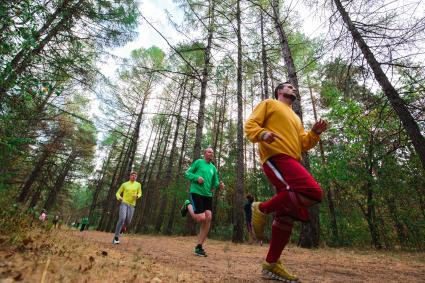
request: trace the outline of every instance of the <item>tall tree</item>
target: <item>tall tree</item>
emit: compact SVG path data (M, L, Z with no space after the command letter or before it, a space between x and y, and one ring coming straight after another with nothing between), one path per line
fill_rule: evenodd
M207 86L209 78L209 74L211 54L211 50L212 46L215 27L215 6L216 0L209 0L208 11L207 15L208 20L207 33L207 43L204 50L204 64L202 72L201 85L201 91L199 99L200 103L199 102L198 120L196 128L196 132L194 148L193 159L195 160L200 158L201 154L201 146L202 134L204 123L205 102L207 94Z
M370 47L365 40L345 9L340 0L334 0L335 5L343 20L354 40L360 49L368 64L372 70L375 78L381 87L398 116L410 138L415 149L421 161L423 169L425 170L425 140L417 123L407 108L406 104L400 96L398 92L392 84L383 70L380 63L377 60Z
M301 121L303 122L300 91L296 69L289 44L288 38L281 22L280 7L280 0L273 0L271 4L273 11L273 19L277 33L278 33L281 50L285 63L288 75L288 80L297 90L297 98L292 105L294 112L299 116ZM310 216L310 222L302 224L302 228L299 242L299 246L309 248L314 247L318 247L319 243L320 228L319 219L319 212L318 205L314 205L308 208ZM308 153L303 153L303 163L306 168L309 169Z
M234 207L235 205L233 223L234 227L232 240L235 242L243 242L243 223L244 219L242 210L243 204L245 182L244 181L244 148L243 125L243 114L242 69L242 46L241 23L241 15L240 0L237 0L236 16L237 26L237 30L236 30L238 42L237 71L237 102L238 106L237 131L237 150L236 173L236 189L234 195Z

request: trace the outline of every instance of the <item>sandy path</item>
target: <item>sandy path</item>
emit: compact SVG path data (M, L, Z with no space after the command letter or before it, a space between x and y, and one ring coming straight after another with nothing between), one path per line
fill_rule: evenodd
M260 264L267 252L267 246L262 247L258 245L236 244L208 239L204 247L208 254L207 258L193 256L192 251L197 240L193 237L172 237L145 235L129 235L121 238L121 244L112 247L127 253L136 253L142 258L147 258L160 265L171 266L176 269L207 282L268 282L263 280L260 273ZM290 246L284 253L282 259L289 270L298 275L303 282L425 282L425 262L421 258L421 254L402 254L378 253L374 251L356 251L340 249L330 249L308 250ZM89 241L100 243L110 247L111 233L87 232L83 237Z
M196 237L170 237L150 235L126 235L122 237L120 245L111 245L112 233L89 231L54 230L49 233L34 231L24 246L12 247L0 243L0 283L18 282L41 282L44 277L44 283L53 282L133 282L138 283L187 282L274 282L262 278L260 271L260 264L267 252L267 246L239 244L224 241L208 240L204 246L209 256L205 258L195 256L192 252L196 241ZM282 260L291 272L298 275L303 282L425 282L425 253L358 251L350 249L328 249L308 250L291 246L283 253Z

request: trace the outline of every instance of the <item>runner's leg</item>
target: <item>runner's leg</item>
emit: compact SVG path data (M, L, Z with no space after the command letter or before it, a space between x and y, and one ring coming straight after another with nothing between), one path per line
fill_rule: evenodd
M200 231L198 237L198 244L200 244L202 245L207 237L210 228L212 216L212 212L210 210L206 210L204 214L205 214L205 221L202 221L201 224Z
M126 219L127 209L127 204L123 203L121 203L119 209L119 219L116 226L114 238L118 238L122 227Z

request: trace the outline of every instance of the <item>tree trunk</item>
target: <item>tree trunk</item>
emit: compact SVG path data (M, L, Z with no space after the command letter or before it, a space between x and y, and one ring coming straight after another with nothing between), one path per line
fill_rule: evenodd
M32 185L36 179L40 174L45 163L48 158L61 147L61 142L66 132L59 128L58 127L57 132L50 142L45 145L43 150L33 169L22 186L21 188L21 192L17 200L19 202L23 203L27 199L30 194Z
M301 103L301 99L298 80L295 66L289 46L288 39L280 21L279 0L272 0L273 18L279 38L282 53L288 73L288 80L297 90L297 100L295 100L292 106L293 110L300 118L301 122L303 122ZM302 226L300 238L298 245L306 248L317 247L319 244L320 234L311 234L314 233L319 233L320 229L319 214L318 216L319 209L314 206L308 209L310 214L310 222L306 223L302 223ZM306 152L303 156L303 163L308 171L309 168L308 156Z
M301 103L301 97L300 95L298 79L295 66L292 55L289 45L288 39L282 25L280 18L280 13L279 9L280 1L278 0L272 0L273 18L274 23L279 37L279 41L281 48L282 55L284 59L285 65L287 69L288 75L288 80L297 90L296 94L297 98L292 105L294 111L300 118L303 122L302 114Z
M262 95L262 100L270 98L269 97L268 76L268 68L267 55L265 43L264 32L264 21L263 12L261 8L260 10L260 21L261 41L261 54L262 58L263 76L263 87L264 89Z
M30 203L29 203L28 207L32 208L36 206L36 205L40 199L41 193L43 189L43 187L48 186L46 185L47 179L47 173L44 173L41 178L41 179L38 183L37 187L34 193L32 194Z
M221 177L220 171L220 167L221 163L220 163L222 151L223 140L224 122L226 110L227 100L227 93L228 83L226 82L229 82L227 75L226 77L223 84L223 93L220 110L219 129L217 132L218 138L217 136L218 142L218 147L216 159L217 160L216 164L219 175ZM212 225L213 229L216 227L217 220L218 206L219 195L223 193L219 190L217 190L213 196L212 211L213 215L211 227Z
M143 195L141 205L137 205L135 216L135 232L141 232L143 228L144 222L144 217L146 210L147 212L146 205L150 197L150 182L153 171L154 163L154 158L155 144L160 142L158 140L162 134L162 125L158 125L157 131L155 135L152 148L149 155L148 161L146 165L146 169L141 180L143 188Z
M164 162L166 155L173 122L174 116L169 116L167 120L164 124L166 127L166 133L164 138L158 146L158 152L160 151L162 146L162 151L160 154L160 159L157 170L155 178L153 183L150 187L152 192L151 197L147 205L148 211L151 211L152 216L149 221L145 221L145 224L150 224L155 225L156 216L161 212L156 209L160 207L161 199L162 197L166 197L164 192L165 188L164 183L166 180L162 177L165 170L163 169L165 166ZM173 108L170 113L175 113L175 109L177 104L173 104ZM165 200L165 206L167 201Z
M137 144L136 136L138 135L140 124L141 115L138 115L136 122L136 124L133 128L133 132L129 141L128 142L128 148L126 148L125 153L121 165L118 176L114 184L112 192L112 198L115 201L112 201L111 216L108 220L106 227L106 231L114 232L115 228L115 224L118 220L119 212L118 206L119 208L120 203L116 200L115 193L119 188L122 183L128 180L129 174L132 168L132 162ZM129 132L132 127L133 121L132 119L129 128Z
M23 203L31 193L31 187L34 182L38 176L42 173L42 167L44 166L45 162L50 155L48 150L44 149L41 154L33 168L31 172L25 181L25 182L21 188L21 192L17 200L18 202Z
M333 183L331 179L330 184L331 184L326 193L329 211L330 213L330 222L332 234L334 241L339 242L338 228L336 219L336 215L333 197ZM309 87L310 96L313 108L313 112L315 121L316 123L318 121L318 117L316 109L316 101L313 95L312 89L310 84ZM327 166L327 161L325 157L323 145L323 143L321 139L319 142L320 156L321 154L322 164L323 166Z
M215 4L215 0L209 0L209 20L208 30L207 45L205 48L204 60L204 64L202 74L201 87L200 102L198 114L198 119L196 127L195 141L194 148L193 156L193 160L199 159L201 155L201 151L202 133L204 124L205 106L207 86L209 75L210 62L212 42L213 38L214 28Z
M190 88L189 95L188 108L186 116L184 129L183 134L183 138L182 143L179 160L177 168L178 176L176 179L177 184L182 177L181 173L183 165L183 160L185 153L186 149L187 133L189 122L190 112L192 104L192 100L193 96L192 94L195 84L194 80L193 82L192 80L191 90ZM171 234L173 226L174 221L174 217L176 213L177 199L177 192L175 192L172 206L165 234Z
M149 174L149 180L146 186L146 195L144 204L142 210L143 210L142 217L147 211L151 212L156 205L156 200L158 192L157 191L162 168L165 155L165 151L167 146L167 142L169 137L170 129L168 121L161 125L159 130L161 134L159 136L159 140L156 147L155 155L153 163L151 166L152 168ZM150 224L155 220L152 219L144 219L141 224L141 229L146 230ZM159 157L159 163L157 169L156 175L154 179L151 178L154 168ZM162 134L165 129L168 132L164 135ZM164 147L161 154L161 146L165 146ZM155 149L153 147L152 151ZM168 129L165 128L168 127Z
M173 169L173 159L175 158L177 147L178 132L179 132L181 120L181 114L183 106L184 99L184 95L186 91L187 77L184 78L183 86L179 88L179 94L175 103L180 102L179 108L177 113L177 119L171 149L168 160L168 165L166 170L165 179L163 186L163 192L162 197L157 214L157 218L155 228L156 231L159 232L162 226L168 201L168 196L169 186L174 177L172 169Z
M193 82L189 96L188 108L183 134L182 146L181 147L179 159L177 167L177 178L175 178L175 182L179 184L179 180L183 177L180 174L182 170L183 160L185 154L187 134L187 130L189 121L190 112L192 101L192 95L190 95L193 90L194 86ZM165 234L169 235L173 232L172 231L174 220L174 216L176 215L177 199L177 192L174 192L174 196L172 204L168 221L167 226L165 232Z
M63 14L63 18L56 23L47 33L45 37L39 41L35 48L31 50L22 49L14 58L10 63L12 71L6 70L0 75L4 79L0 86L0 102L2 101L5 94L13 85L16 80L29 65L35 56L40 53L49 42L55 36L65 27L67 22L72 20L72 18L78 9L83 0L80 0L71 7L65 7L69 1L65 0L62 4L48 20L42 28L37 33L35 37L36 40L40 39L43 33L47 31L47 30L58 16Z
M77 152L73 151L71 153L65 162L65 163L54 185L50 191L44 205L45 210L50 210L56 202L57 198L59 192L63 186L66 178L77 156Z
M116 142L114 142L111 147L111 149L108 155L107 159L102 166L101 175L97 182L96 187L93 193L92 204L91 202L89 213L89 225L91 226L93 223L93 219L94 210L96 209L98 198L99 195L102 190L105 180L106 176L108 175L107 173L111 159L113 155L114 149Z
M368 213L365 214L371 236L372 242L372 243L376 249L382 249L382 245L380 239L379 233L375 222L375 213L374 206L369 204L368 207ZM370 187L367 193L368 193L368 202L370 198L371 200L373 195L371 187Z
M372 243L376 249L381 249L382 247L381 241L376 221L375 207L375 203L372 183L368 180L365 185L362 187L362 191L366 193L366 211L360 203L359 205L368 224L369 230L371 237ZM372 133L370 139L368 142L368 160L366 160L367 164L367 173L369 174L369 178L373 179L373 159L372 161L374 142Z
M407 108L405 103L389 80L388 78L382 69L380 64L376 59L374 55L353 22L352 21L342 5L340 0L334 0L335 4L354 40L356 42L373 72L376 79L380 85L383 91L389 100L393 108L397 114L412 142L415 149L421 161L423 169L425 170L425 139L420 130L418 125Z
M142 208L144 204L145 194L145 178L148 167L146 163L145 165L148 150L151 142L152 136L156 127L152 126L147 142L147 143L139 168L137 172L140 179L140 181L142 189L142 198L138 205L136 206L134 216L132 221L136 224L133 226L135 231L137 231L141 214L142 214Z
M238 113L237 136L237 150L236 173L236 189L234 194L233 219L233 231L232 242L243 242L243 225L244 221L243 210L244 186L244 147L243 124L243 114L242 69L242 49L241 26L241 19L240 0L237 0L237 10L236 14L237 22L238 55L237 62L237 91Z
M143 99L140 111L139 111L134 129L131 143L132 145L131 152L130 150L127 171L125 175L129 176L132 170L136 151L137 151L137 148L140 130L142 119L144 113L144 109L146 104L146 100L148 99L149 91L146 91L144 96Z
M402 247L406 245L406 236L403 225L399 218L399 216L397 210L396 200L394 196L390 196L392 197L387 198L387 203L388 209L389 211L395 227L394 227L397 233L397 237L399 242L399 245Z
M123 166L124 161L123 156L124 156L128 140L126 139L122 145L122 149L117 160L118 161L115 168L111 181L109 188L107 197L104 203L102 213L101 219L97 228L97 230L103 231L107 231L108 223L110 223L113 213L112 209L113 209L117 201L115 195L115 189L117 185L119 176L119 171ZM130 133L131 129L131 124L127 132L127 136Z

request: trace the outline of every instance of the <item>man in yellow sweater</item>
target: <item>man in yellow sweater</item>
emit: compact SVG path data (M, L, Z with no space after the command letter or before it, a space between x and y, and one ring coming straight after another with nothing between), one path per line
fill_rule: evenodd
M296 97L296 89L288 82L278 84L274 92L276 100L268 99L258 104L246 122L245 127L246 137L253 143L259 142L259 152L264 172L271 183L275 186L276 195L265 202L253 202L252 207L252 222L254 233L259 240L264 239L264 227L267 215L271 213L275 214L272 226L272 233L269 250L265 261L262 265L262 272L267 276L287 282L296 282L300 279L286 271L280 259L281 253L288 242L291 234L294 221L308 221L308 214L307 207L322 200L322 191L320 187L311 175L300 163L302 153L314 147L320 139L319 135L327 129L327 123L322 120L315 123L310 131L305 132L300 119L292 109L292 104Z
M119 236L123 225L126 224L126 227L128 227L130 223L134 213L136 202L136 200L142 196L141 184L136 181L137 176L137 172L130 172L130 180L122 184L116 194L116 198L121 202L119 209L119 219L116 226L115 233L113 241L113 244L119 244Z

